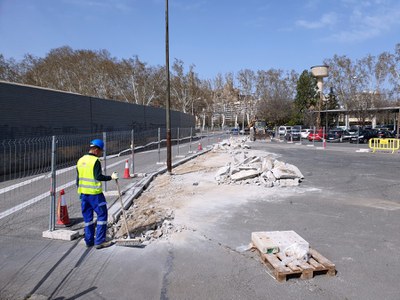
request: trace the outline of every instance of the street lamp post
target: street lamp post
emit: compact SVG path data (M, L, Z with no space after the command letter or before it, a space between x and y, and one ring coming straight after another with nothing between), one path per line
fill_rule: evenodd
M326 148L326 146L327 142L326 142L328 135L328 105L329 97L327 100L324 96L323 100L324 98L325 106L325 133L326 137L324 137L324 143L323 147Z
M202 114L202 131L206 130L205 129L205 121L206 117L205 113L205 109L203 107Z
M168 173L172 173L172 154L171 156L172 151L171 136L170 113L170 82L169 59L169 22L168 13L169 15L168 8L168 0L166 0L165 5L165 40L166 62L166 69L167 85L167 89L166 112L166 135L167 157L167 169Z

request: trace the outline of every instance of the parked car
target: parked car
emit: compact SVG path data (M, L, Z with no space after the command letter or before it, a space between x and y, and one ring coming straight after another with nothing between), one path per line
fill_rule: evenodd
M307 139L308 137L308 136L312 130L307 128L305 129L301 129L301 134L300 134L302 139Z
M278 129L278 134L281 136L285 136L289 130L291 130L292 127L290 126L280 126Z
M373 129L363 129L365 130L361 130L354 135L350 140L351 143L357 143L358 140L358 143L367 143L371 138L375 138L379 136L377 136L377 131Z
M297 125L293 126L289 129L286 130L286 134L284 136L285 139L289 141L298 141L300 140L301 126L302 125Z
M231 130L231 134L234 135L238 135L239 133L239 128L232 128Z
M285 137L286 140L291 141L299 141L301 137L300 134L301 132L299 128L292 127L292 129L291 130L287 130L287 132L284 137Z
M294 140L299 141L301 138L301 126L293 126L291 132L291 139Z
M327 135L323 133L323 129L321 128L314 132L315 131L310 132L308 136L308 140L311 141L322 141L322 140L327 138Z
M393 137L391 132L387 129L386 128L384 129L379 129L377 132L377 137L380 138L389 138Z
M394 126L393 124L390 124L386 125L376 125L374 129L379 130L377 131L382 130L387 130L391 132L391 134L394 130Z
M340 142L349 141L351 137L350 133L346 130L344 130L340 128L336 129L332 129L328 132L327 139L328 142Z

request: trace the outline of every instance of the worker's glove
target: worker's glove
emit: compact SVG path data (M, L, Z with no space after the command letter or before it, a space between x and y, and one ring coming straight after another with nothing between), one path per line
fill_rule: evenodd
M117 172L113 172L111 175L111 179L113 180L117 180L118 178L118 173Z

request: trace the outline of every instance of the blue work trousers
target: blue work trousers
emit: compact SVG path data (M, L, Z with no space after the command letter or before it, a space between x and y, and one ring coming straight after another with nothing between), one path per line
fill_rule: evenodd
M87 246L98 245L106 241L107 223L108 214L107 205L105 197L103 193L95 195L81 194L80 198L81 200L81 205L82 213L85 225L85 241ZM93 212L95 212L97 216L96 238L94 238L95 234L95 226L93 220Z

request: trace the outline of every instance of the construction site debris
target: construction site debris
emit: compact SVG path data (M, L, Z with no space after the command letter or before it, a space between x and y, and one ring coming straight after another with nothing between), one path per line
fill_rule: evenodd
M321 275L336 276L336 269L335 265L329 260L314 249L310 248L309 251L310 257L308 261L299 261L299 263L289 262L285 262L285 258L283 254L279 252L274 254L270 254L262 253L257 249L260 255L262 262L271 270L273 275L278 282L285 282L288 278L299 277L302 279L310 279L317 275Z
M306 263L309 259L309 243L294 231L272 231L268 232L252 232L251 236L251 240L254 246L262 253L270 254L273 253L280 253L281 262L285 265L291 263L298 265L305 261Z
M241 183L263 185L266 187L272 187L276 186L283 187L287 187L298 186L301 181L304 177L300 170L296 166L274 159L271 155L261 156L247 156L246 151L238 151L238 149L249 149L246 138L238 139L232 139L223 141L215 145L213 151L226 151L232 155L232 161L228 163L217 171L215 177L216 181L220 184L230 184Z
M210 186L217 188L218 184L251 184L263 187L294 186L298 185L303 176L297 168L278 160L277 154L251 150L247 139L241 137L222 141L214 146L214 150L175 168L173 174L157 176L149 186L126 212L129 231L131 238L143 240L144 246L159 239L168 239L171 234L184 231L195 231L190 228L175 222L174 208L182 206L191 195L196 196L197 192ZM123 239L127 237L126 227L120 222L110 224L107 235L111 239ZM203 176L208 173L209 178Z

